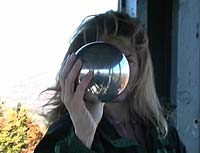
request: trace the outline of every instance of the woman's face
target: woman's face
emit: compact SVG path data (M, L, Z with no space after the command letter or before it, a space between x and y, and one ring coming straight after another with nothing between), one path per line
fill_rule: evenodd
M138 62L137 55L135 51L129 47L127 46L131 46L123 42L124 40L123 38L123 41L117 40L105 40L108 42L116 46L117 47L123 52L127 59L129 63L130 69L130 74L129 81L126 88L125 89L120 95L113 100L113 102L123 102L132 91L137 79L138 67Z

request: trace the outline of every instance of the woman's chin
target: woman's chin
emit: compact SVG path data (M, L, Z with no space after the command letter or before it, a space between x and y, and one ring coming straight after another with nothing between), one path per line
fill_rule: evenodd
M121 94L117 96L117 97L112 100L113 103L118 103L125 102L127 98L127 94L125 93L121 93Z

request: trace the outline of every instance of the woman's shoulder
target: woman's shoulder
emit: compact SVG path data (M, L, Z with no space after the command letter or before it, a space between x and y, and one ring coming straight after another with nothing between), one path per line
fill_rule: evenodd
M63 114L59 119L50 125L46 133L42 139L36 147L34 153L44 152L44 153L48 152L49 153L54 152L55 144L59 141L65 138L67 135L72 126L72 123L70 118L68 114Z
M46 134L47 135L56 134L54 133L59 133L64 129L66 130L64 131L68 131L65 129L70 129L68 128L72 127L72 123L70 117L68 113L66 113L62 115L59 119L55 121L50 125Z
M156 128L154 127L149 128L146 132L146 137L145 137L147 148L153 152L153 151L158 150L165 150L165 152L170 152L186 153L186 149L184 144L182 142L179 136L177 129L173 126L169 125L168 129L168 133L167 134L165 137L161 136L159 136Z
M168 133L167 138L170 143L173 144L174 147L176 148L177 152L184 153L186 153L186 148L181 139L179 135L178 131L174 126L170 125L168 128Z

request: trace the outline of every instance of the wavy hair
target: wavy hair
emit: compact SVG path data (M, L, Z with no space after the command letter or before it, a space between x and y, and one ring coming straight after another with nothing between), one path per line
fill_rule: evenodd
M155 126L160 136L166 136L168 131L168 127L166 119L163 109L160 103L156 92L154 80L153 69L149 47L147 34L145 32L141 24L137 18L132 18L127 14L113 11L109 11L104 13L96 15L89 16L84 19L71 38L69 47L60 69L61 70L63 66L68 55L78 50L82 46L90 42L97 41L103 39L113 39L121 41L123 44L127 45L131 52L135 52L137 55L139 65L137 77L135 84L132 88L129 100L130 108L131 112L136 113L144 122L147 125L151 124L151 125ZM53 94L45 106L53 106L48 116L51 122L53 122L59 118L66 110L64 104L61 102L60 91L61 90L59 82L59 72L58 72L56 85L44 91L53 91Z

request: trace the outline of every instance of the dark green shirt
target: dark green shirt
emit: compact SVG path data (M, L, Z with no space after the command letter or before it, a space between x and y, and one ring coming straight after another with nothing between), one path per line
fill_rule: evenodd
M35 153L93 153L185 153L185 147L181 142L179 138L178 134L175 128L170 127L167 137L163 139L158 137L156 129L154 127L146 128L144 136L145 136L145 140L146 146L139 145L136 141L121 137L118 134L112 125L103 117L97 129L91 149L88 149L77 137L74 132L73 126L71 121L68 115L65 115L51 126L44 137L35 149Z

